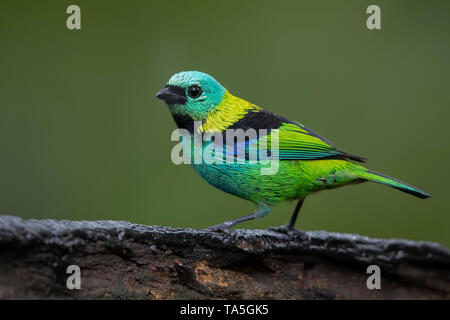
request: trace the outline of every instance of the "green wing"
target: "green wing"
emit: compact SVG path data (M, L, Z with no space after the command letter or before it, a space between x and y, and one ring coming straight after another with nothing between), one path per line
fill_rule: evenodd
M272 129L272 133L267 140L270 140L272 145L277 131L279 138L279 158L282 160L306 160L330 158L347 158L349 159L364 162L364 158L352 155L335 148L333 144L307 128L301 124L289 120L289 122L283 122L278 129Z
M234 141L227 141L226 145L234 145L234 147L227 147L226 152L227 156L235 157L239 153L253 151L270 153L274 155L274 150L278 150L278 156L280 160L309 160L331 158L341 158L363 162L367 159L361 157L352 155L337 149L332 143L299 123L267 111L263 110L252 110L239 120L227 129L240 129L244 130L252 129L256 130L257 134L256 140L252 139L238 142ZM278 137L278 148L276 148L276 137ZM225 131L221 134L226 135ZM271 149L266 151L262 149Z
M280 160L308 160L330 158L344 158L362 162L366 160L364 158L352 155L335 148L332 143L315 133L301 124L278 115L264 110L254 110L249 112L241 119L228 129L255 129L257 132L262 129L266 129L270 134L267 135L267 146L275 145L275 141L271 141L278 135L278 147L279 153L278 155ZM261 139L265 137L264 135L259 135L259 148L264 148L264 143L261 143ZM241 144L238 149L244 148L245 144ZM246 147L249 147L247 142Z

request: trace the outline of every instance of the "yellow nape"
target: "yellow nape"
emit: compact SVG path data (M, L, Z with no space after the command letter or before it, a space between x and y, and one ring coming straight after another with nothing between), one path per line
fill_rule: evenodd
M214 109L209 112L205 120L202 125L197 128L198 132L199 133L223 131L241 119L250 111L257 112L263 109L245 100L239 98L233 95L226 90L221 103Z

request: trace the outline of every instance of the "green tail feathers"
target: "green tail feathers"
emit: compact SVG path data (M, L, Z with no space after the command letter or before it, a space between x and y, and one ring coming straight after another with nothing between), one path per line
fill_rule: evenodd
M413 195L420 198L428 198L432 196L423 191L413 186L406 183L390 177L376 172L371 170L368 170L358 175L363 179L376 182L393 187L394 188Z

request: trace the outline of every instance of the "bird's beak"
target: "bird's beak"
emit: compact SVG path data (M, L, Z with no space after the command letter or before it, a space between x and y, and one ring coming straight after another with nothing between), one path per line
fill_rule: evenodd
M185 104L187 101L184 89L179 87L171 86L166 86L166 87L159 91L156 95L156 97L163 100L168 104Z

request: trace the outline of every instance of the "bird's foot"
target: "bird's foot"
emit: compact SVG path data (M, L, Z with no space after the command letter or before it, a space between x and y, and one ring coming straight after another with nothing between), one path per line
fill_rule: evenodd
M274 227L270 227L268 228L271 232L272 231L279 233L282 233L287 235L291 235L297 231L294 227L288 224L285 224L280 226Z
M304 238L305 240L309 239L309 235L304 231L297 229L296 229L291 225L288 223L286 224L281 226L275 227L269 227L268 229L275 232L285 234L289 236L294 236Z
M207 231L214 232L218 232L222 233L231 234L234 232L231 228L233 225L233 224L227 221L224 222L213 226L211 226L205 229Z

